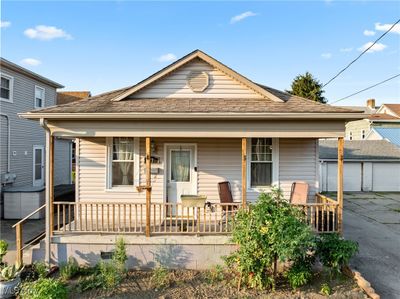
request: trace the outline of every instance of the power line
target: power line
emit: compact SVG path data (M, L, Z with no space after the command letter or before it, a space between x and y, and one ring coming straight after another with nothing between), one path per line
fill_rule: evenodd
M356 92L352 94L335 101L329 104L333 104L346 99L353 96L363 92L377 86L389 81L395 78L400 76L400 72L399 74L393 76L380 82L368 87Z
M340 71L326 83L321 87L325 87L329 84L341 74L346 70L354 63L363 55L370 49L381 39L395 27L400 21L400 19L398 19L391 27L376 40L367 48L360 54L344 68Z

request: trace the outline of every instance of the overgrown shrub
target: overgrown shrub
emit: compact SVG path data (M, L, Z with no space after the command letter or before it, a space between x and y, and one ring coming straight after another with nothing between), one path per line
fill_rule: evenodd
M100 288L102 285L102 279L100 279L98 275L94 274L92 274L88 276L83 276L79 278L78 283L76 287L76 290L81 293L86 291L88 290Z
M321 286L320 293L323 295L327 296L331 295L332 291L330 287L327 283L323 283Z
M24 283L20 291L20 298L23 299L63 299L67 298L68 292L66 287L60 280L49 278L39 278L37 281Z
M154 268L152 275L150 279L150 280L152 287L157 288L164 288L169 286L171 281L170 282L169 271L165 267L161 266L156 266L158 267Z
M114 263L101 261L98 266L99 270L99 275L102 281L102 285L104 289L111 289L115 287L119 284L120 284L123 278L123 274L122 270L120 266Z
M335 234L323 234L318 238L317 245L317 254L321 261L324 266L329 268L337 273L340 272L342 267L348 264L351 257L358 252L358 244L355 242L350 240L346 240L338 235L339 234L333 233Z
M46 278L49 272L50 267L44 262L34 262L32 265L33 270L37 273L39 279L40 278Z
M72 257L69 257L67 263L62 263L60 266L60 278L64 281L66 281L76 276L81 273L81 269L79 265L76 260Z
M310 251L315 247L315 238L310 228L306 223L303 212L283 199L281 191L277 189L273 189L271 193L264 193L260 195L257 201L254 205L250 205L248 210L243 209L239 210L235 217L235 224L232 235L233 241L239 245L239 249L226 258L227 265L236 271L239 277L239 286L243 283L248 286L261 289L269 287L274 287L277 271L277 262L293 261L300 262L309 260Z

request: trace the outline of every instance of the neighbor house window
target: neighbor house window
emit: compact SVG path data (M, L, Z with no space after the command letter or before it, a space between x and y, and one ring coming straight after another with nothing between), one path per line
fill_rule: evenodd
M1 100L5 101L12 102L13 77L7 75L1 74Z
M252 138L249 158L250 166L250 186L253 188L271 186L273 179L273 153L272 138Z
M352 131L349 131L348 136L348 140L353 140L353 136Z
M135 138L127 137L115 137L110 139L109 150L110 154L109 161L109 167L108 171L109 175L109 188L118 187L127 187L137 185L139 181L138 175L139 177L138 146L138 140L135 140Z
M43 108L44 106L45 89L41 87L37 86L35 86L35 98L34 107L37 108Z
M363 141L366 137L366 130L362 129L361 132L361 138Z

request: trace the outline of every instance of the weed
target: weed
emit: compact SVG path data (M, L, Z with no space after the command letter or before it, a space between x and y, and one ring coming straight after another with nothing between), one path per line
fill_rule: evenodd
M330 286L326 283L323 283L321 286L320 293L323 295L327 296L331 295L332 290L331 290Z
M80 267L76 261L73 257L70 257L67 263L64 263L60 265L60 276L63 281L66 281L74 277L79 274L80 274Z
M39 278L46 278L49 272L49 266L44 262L34 262L32 266L33 266L33 270L37 273Z
M223 281L225 279L225 275L223 267L220 265L216 265L209 270L205 272L205 276L208 283L213 284Z
M165 267L161 266L157 266L159 267L154 268L150 281L153 287L156 288L164 288L169 286L170 284L169 272L168 271Z
M23 284L19 295L21 299L67 299L68 291L65 285L59 280L51 278L40 278L36 281L32 282L27 282Z

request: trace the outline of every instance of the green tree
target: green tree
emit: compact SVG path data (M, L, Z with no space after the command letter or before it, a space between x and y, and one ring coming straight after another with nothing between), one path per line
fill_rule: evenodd
M287 90L288 93L322 103L327 103L326 98L323 96L324 90L322 89L323 85L317 79L313 77L311 73L307 72L303 75L299 75L295 77L291 85L291 90Z

